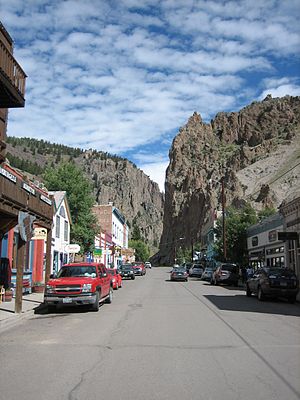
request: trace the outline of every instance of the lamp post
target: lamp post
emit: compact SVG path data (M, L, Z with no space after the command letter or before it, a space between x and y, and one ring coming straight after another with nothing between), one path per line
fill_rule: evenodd
M176 240L175 239L174 246L174 264L176 264L177 258L177 251L176 242L186 239L183 237L181 237L179 238Z

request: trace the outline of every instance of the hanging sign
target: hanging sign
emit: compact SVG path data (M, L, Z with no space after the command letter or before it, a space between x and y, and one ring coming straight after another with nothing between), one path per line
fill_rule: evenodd
M65 246L65 251L69 253L79 253L80 251L80 245L76 244L69 244Z

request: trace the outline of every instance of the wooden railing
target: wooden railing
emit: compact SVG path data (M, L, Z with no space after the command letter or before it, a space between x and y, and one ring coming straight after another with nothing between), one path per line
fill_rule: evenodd
M23 97L25 96L25 87L26 75L25 73L12 55L6 47L3 42L0 41L0 68L10 81Z

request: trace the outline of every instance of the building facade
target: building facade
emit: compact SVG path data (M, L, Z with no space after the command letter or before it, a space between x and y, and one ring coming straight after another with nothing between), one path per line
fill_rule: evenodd
M263 266L274 267L284 267L286 264L286 259L284 242L278 239L278 232L283 232L284 221L283 216L278 213L266 218L259 223L252 226L247 229L247 244L249 259L249 264L255 269Z
M128 245L129 229L124 216L119 210L111 203L107 205L96 205L93 207L93 211L97 218L99 224L101 228L101 232L107 235L110 235L112 244L109 250L106 255L110 260L110 265L116 268L119 265L123 262L122 253L122 249L127 249Z
M296 234L296 239L290 240L286 240L284 243L286 258L286 266L292 269L296 272L297 276L300 277L300 217L300 193L294 193L294 195L281 204L280 209L279 207L280 212L283 217L283 231L291 234Z
M25 107L25 87L26 75L14 57L13 52L13 40L0 21L0 249L2 249L2 241L9 241L8 245L11 249L15 244L16 252L13 260L6 257L1 256L1 271L3 266L11 270L12 264L15 260L16 270L16 292L15 311L19 313L22 309L23 277L23 272L26 267L26 259L28 256L29 243L34 231L34 226L43 227L46 231L48 242L46 254L46 278L50 273L51 251L52 219L53 213L52 201L47 192L44 191L35 185L19 172L12 168L6 161L6 138L8 111L9 108ZM15 228L18 230L18 242L16 243L14 239L15 235L11 230Z
M63 264L68 263L70 255L67 247L70 243L70 228L72 223L71 218L66 192L64 191L54 191L48 193L53 197L54 203L53 226L52 232L51 247L51 273L57 273Z

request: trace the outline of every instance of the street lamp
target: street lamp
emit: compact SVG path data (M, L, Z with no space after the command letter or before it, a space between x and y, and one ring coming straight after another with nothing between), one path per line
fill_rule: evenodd
M177 251L176 242L186 239L183 237L182 237L178 238L178 239L174 241L174 264L176 264L177 258Z

